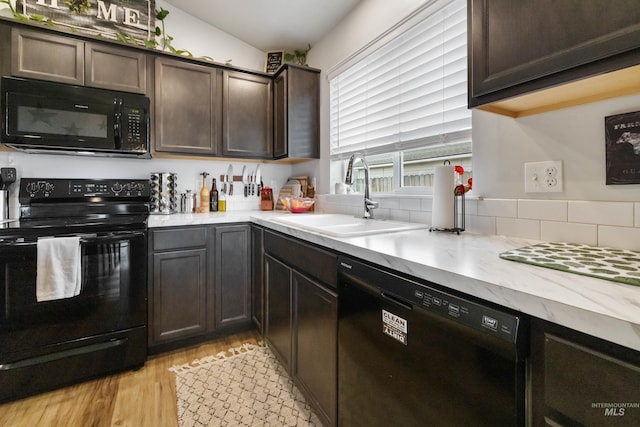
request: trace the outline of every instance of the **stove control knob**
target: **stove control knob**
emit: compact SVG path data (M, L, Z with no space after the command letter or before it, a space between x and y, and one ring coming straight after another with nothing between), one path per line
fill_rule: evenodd
M39 184L36 182L28 182L26 186L26 190L31 194L37 193L39 190Z
M112 191L117 195L123 190L123 186L118 182L115 182L111 188Z
M41 189L46 193L50 193L55 189L54 184L48 182L45 182L41 183Z

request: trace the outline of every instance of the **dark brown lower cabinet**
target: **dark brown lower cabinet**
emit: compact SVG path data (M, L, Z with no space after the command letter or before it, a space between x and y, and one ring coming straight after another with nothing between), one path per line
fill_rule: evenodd
M252 277L251 294L252 302L251 306L252 320L254 324L261 334L264 334L264 249L263 240L264 230L260 227L253 225L251 227L251 251L252 255L251 260Z
M149 230L149 246L151 250L149 259L149 347L154 347L186 340L204 339L212 334L250 325L249 224L236 225L168 227Z
M556 325L536 319L532 324L532 345L531 349L532 375L532 426L640 426L640 353L624 347Z
M337 411L337 360L333 355L337 354L337 342L338 294L315 281L294 271L292 277L294 300L294 362L292 372L293 376L325 425L336 425L335 415Z
M251 275L249 262L250 258L249 246L250 242L250 226L246 225L229 225L215 227L215 244L216 248L215 265L215 275L216 279L215 292L215 310L216 328L221 328L232 325L249 323L251 319L250 282Z
M267 254L265 256L265 278L267 307L266 314L265 337L271 348L280 361L288 372L290 373L292 345L292 312L291 289L291 270L288 266Z
M153 343L160 343L188 337L204 333L207 329L206 324L206 248L181 250L154 254L153 259L153 300L151 337Z
M337 342L338 320L337 269L337 255L308 244L264 230L265 337L266 341L294 380L325 426L335 426L337 421Z

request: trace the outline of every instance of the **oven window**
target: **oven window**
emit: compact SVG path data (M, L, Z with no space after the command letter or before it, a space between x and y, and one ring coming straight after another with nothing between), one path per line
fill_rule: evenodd
M86 241L81 244L81 265L82 277L80 294L75 297L38 302L36 296L37 256L36 242L0 247L0 267L2 272L0 302L0 317L9 323L20 322L47 322L53 318L57 320L81 318L99 313L106 307L115 306L116 308L111 314L117 318L117 306L128 306L131 298L132 266L134 256L144 256L138 248L133 254L133 249L141 245L128 239L120 240L109 240L103 241Z

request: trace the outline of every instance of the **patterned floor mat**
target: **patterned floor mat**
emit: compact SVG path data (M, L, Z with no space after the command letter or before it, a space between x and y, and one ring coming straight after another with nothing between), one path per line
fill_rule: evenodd
M500 254L501 258L509 260L598 278L632 285L640 286L640 252L627 250L602 247L595 247L577 244L556 242L548 242L508 251Z
M240 347L228 350L233 356L226 356L224 352L195 361L190 364L174 366L168 369L176 373L176 383L178 419L180 427L205 426L288 426L321 427L321 424L309 405L277 360L267 347L250 344L245 344Z

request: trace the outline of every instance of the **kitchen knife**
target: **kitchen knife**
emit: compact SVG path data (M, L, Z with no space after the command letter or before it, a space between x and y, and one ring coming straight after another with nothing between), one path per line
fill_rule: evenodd
M228 186L229 186L227 194L230 196L233 195L233 171L232 166L230 163L227 170L226 181Z
M244 187L244 197L247 197L249 188L248 187L248 178L247 173L246 166L243 166L242 173L242 180Z
M261 173L260 165L258 165L256 171L255 179L256 191L256 195L260 195L260 188L262 180Z

